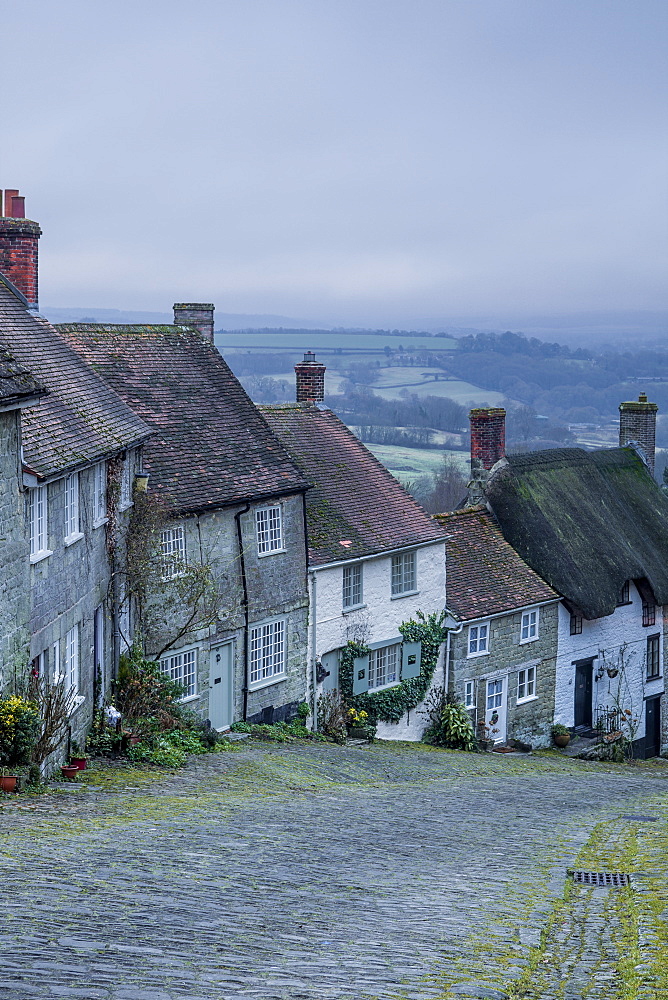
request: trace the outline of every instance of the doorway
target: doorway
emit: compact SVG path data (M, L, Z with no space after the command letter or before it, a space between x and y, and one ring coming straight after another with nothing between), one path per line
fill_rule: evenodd
M219 731L223 731L229 729L233 721L233 679L234 657L234 643L230 641L222 645L212 648L210 652L209 687L209 704L208 717L213 728Z
M486 681L486 700L485 723L490 731L490 738L494 739L495 743L504 743L506 739L506 687L507 677L498 677Z
M574 704L574 729L591 729L593 721L592 710L593 676L593 658L576 662Z
M645 702L645 736L644 755L646 759L658 756L661 750L661 712L660 708L661 696L659 695L653 697L647 698Z

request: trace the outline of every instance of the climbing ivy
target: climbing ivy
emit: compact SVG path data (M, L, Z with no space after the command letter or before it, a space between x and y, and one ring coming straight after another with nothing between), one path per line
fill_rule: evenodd
M418 610L416 619L411 619L398 626L403 640L409 642L422 642L420 674L416 677L404 680L392 687L376 692L368 692L352 695L354 658L370 653L370 646L356 642L349 642L342 652L339 670L339 679L342 695L347 705L367 712L370 722L375 725L377 721L396 722L408 711L416 707L424 698L430 686L438 658L440 647L447 635L447 630L444 626L445 613L436 613L426 616Z

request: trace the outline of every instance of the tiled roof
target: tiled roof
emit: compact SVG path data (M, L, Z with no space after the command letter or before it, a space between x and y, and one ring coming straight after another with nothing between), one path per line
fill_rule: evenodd
M635 450L630 447L586 452L580 449L556 449L508 456L504 466L493 475L486 488L486 495L506 539L535 571L589 620L614 613L621 588L627 580L647 580L659 604L668 604L668 498L654 481Z
M8 352L0 347L0 403L3 408L21 404L21 402L46 393L45 388L24 368L15 361Z
M493 517L483 507L472 507L445 514L436 515L435 519L443 526L447 534L446 553L446 572L447 606L461 620L471 620L498 614L558 598L558 594L531 569L505 540Z
M25 462L30 469L42 477L53 475L115 453L140 442L150 430L110 387L92 371L44 318L30 312L4 283L0 281L0 349L4 350L49 391L38 403L22 411L22 436Z
M331 410L311 403L294 403L259 408L314 487L307 495L308 533L311 565L317 565L443 539L443 531L401 485L352 433Z
M151 474L150 486L181 512L197 512L241 502L303 491L308 485L214 346L189 327L165 325L108 325L80 324L59 324L58 329L104 379L155 432L144 449L144 466Z

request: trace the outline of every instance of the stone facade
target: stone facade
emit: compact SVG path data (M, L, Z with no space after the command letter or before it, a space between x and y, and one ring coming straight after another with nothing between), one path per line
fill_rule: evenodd
M0 411L0 564L2 571L0 582L0 690L6 685L15 670L25 667L28 653L30 602L29 540L25 531L24 500L21 487L20 456L20 410Z
M362 566L363 606L355 610L345 611L342 605L344 564L311 568L312 617L309 638L309 662L314 670L314 658L330 672L318 686L320 692L338 688L338 652L349 640L366 643L390 643L400 637L399 626L422 611L425 615L443 610L445 599L445 560L444 541L416 548L416 593L392 598L392 555L382 554L354 561ZM377 734L380 739L419 740L428 723L419 706L396 723L379 722ZM443 683L442 655L434 675L433 684Z
M554 719L558 624L558 601L538 606L538 635L530 641L521 641L522 614L535 608L525 608L488 618L465 621L460 633L452 632L450 638L450 660L448 690L459 702L467 703L467 682L473 685L468 690L468 703L474 725L484 721L492 731L492 736L499 744L513 738L537 747L550 745L550 732ZM478 628L487 624L487 648L483 653L471 652L472 628ZM524 697L520 698L518 671L524 671ZM533 670L534 691L530 694L531 676L529 670ZM493 718L495 708L499 719L496 723Z

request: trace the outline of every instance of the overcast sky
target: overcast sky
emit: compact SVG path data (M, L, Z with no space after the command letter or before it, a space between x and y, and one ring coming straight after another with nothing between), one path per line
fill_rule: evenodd
M500 325L518 315L589 310L660 310L666 307L667 70L668 4L665 0L188 0L113 0L23 0L19 8L4 7L0 79L3 94L0 187L18 187L26 197L27 216L41 222L41 302L48 305L168 310L174 300L211 300L224 312L277 313L341 324L402 326L426 317L496 316Z

